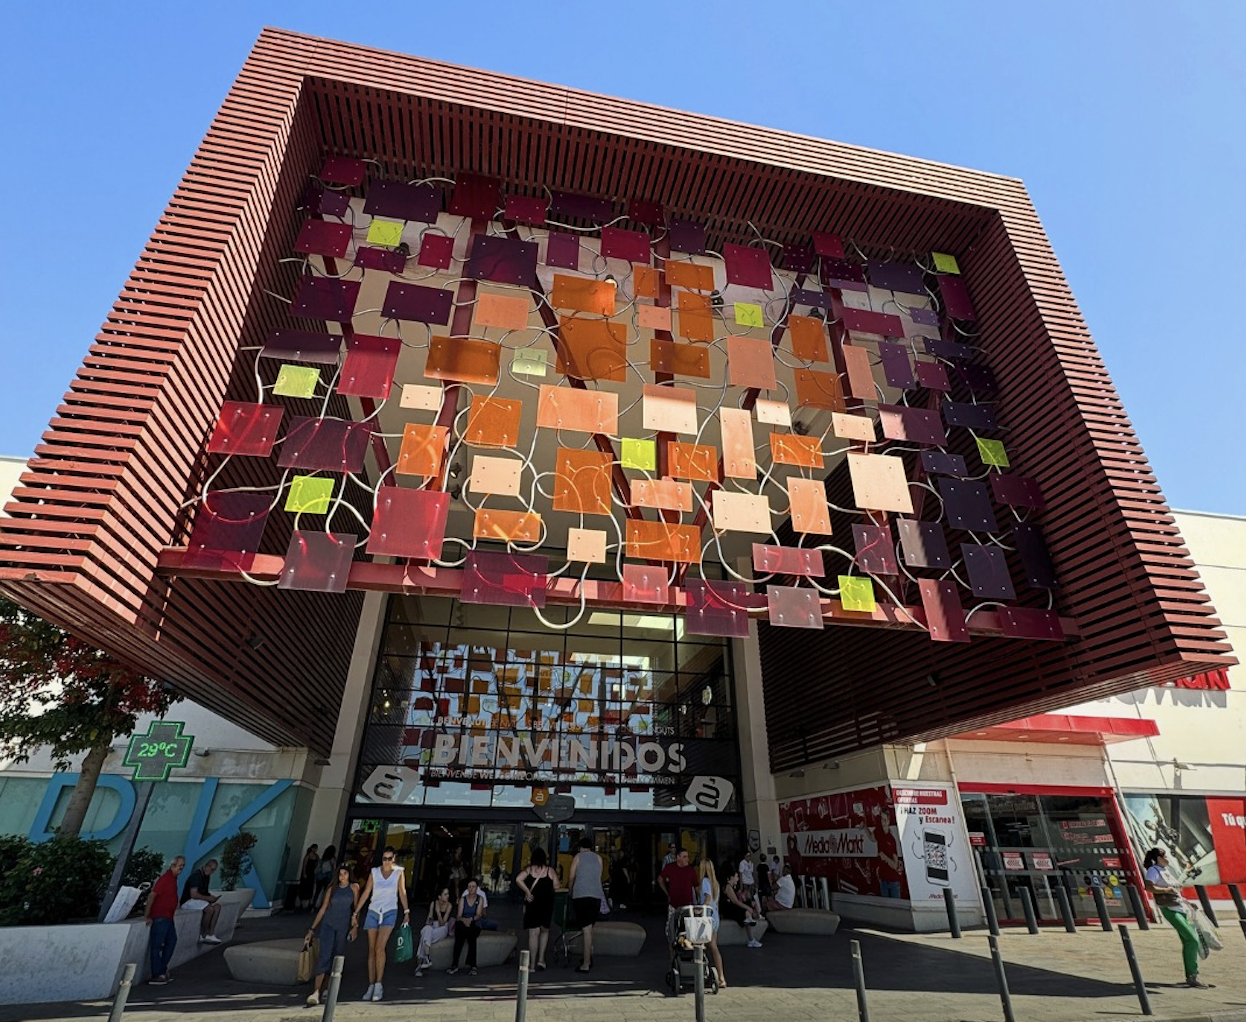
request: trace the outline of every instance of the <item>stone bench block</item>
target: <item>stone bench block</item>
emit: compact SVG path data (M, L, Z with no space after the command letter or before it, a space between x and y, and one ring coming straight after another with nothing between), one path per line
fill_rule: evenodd
M840 916L836 913L821 909L793 908L785 910L771 911L766 917L775 932L789 934L822 935L834 935L840 925Z
M482 931L477 940L477 967L482 968L503 965L516 947L517 939L516 934L499 931ZM453 934L431 944L430 953L432 968L442 970L451 967L454 943ZM464 967L468 950L464 947L459 964ZM414 932L418 940L418 931Z
M602 921L593 926L593 956L638 957L646 938L644 927L634 922L618 921Z
M277 985L297 985L298 960L304 944L302 937L258 942L227 947L224 952L224 959L232 977L238 981Z
M718 947L729 946L742 946L747 944L749 937L748 930L752 929L754 938L760 941L769 928L766 919L759 920L755 927L747 928L733 920L721 919L717 938Z

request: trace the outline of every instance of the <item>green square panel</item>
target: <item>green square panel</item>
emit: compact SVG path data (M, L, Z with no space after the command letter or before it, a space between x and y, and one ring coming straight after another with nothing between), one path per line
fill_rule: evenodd
M547 373L548 353L545 349L517 349L512 357L511 370L513 374L529 376L545 377Z
M872 581L868 578L852 576L837 576L840 590L840 598L844 611L874 612L876 606Z
M334 480L327 477L305 476L295 476L292 481L285 505L285 510L297 513L320 514L326 513L333 496Z
M979 455L984 465L1005 468L1009 467L1010 463L1003 444L999 440L976 438Z
M319 379L319 370L314 367L306 367L283 364L280 369L273 390L275 395L299 398L310 398L314 396Z
M380 219L372 219L367 235L367 242L371 244L390 247L395 247L401 243L404 224L400 222L389 221Z
M960 274L960 270L957 261L953 255L943 253L933 252L932 256L936 273Z
M621 463L623 467L648 471L656 471L656 444L653 440L623 438L622 442Z
M734 316L736 324L741 326L761 328L765 325L762 307L756 304L748 303L734 303Z

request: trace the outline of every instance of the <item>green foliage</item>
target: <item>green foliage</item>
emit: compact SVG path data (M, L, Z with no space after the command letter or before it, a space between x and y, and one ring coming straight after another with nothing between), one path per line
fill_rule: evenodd
M102 896L115 861L104 841L64 837L37 844L22 838L7 837L0 842L0 855L4 855L4 868L0 875L0 925L51 925L81 918L94 918L98 913Z
M240 879L251 871L252 867L249 851L257 842L257 835L241 829L237 834L226 841L220 860L220 870L223 888L227 891L235 890Z
M164 856L147 848L143 848L132 851L123 874L122 881L123 886L139 887L145 883L153 883L163 871L164 865Z

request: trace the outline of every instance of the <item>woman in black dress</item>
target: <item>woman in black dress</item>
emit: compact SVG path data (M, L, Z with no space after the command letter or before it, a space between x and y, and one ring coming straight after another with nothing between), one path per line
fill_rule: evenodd
M538 972L546 968L545 957L554 906L554 896L559 887L559 880L556 872L548 866L546 851L540 847L532 851L530 863L516 878L516 885L523 893L525 900L523 924L529 931L530 960L535 962L535 968Z

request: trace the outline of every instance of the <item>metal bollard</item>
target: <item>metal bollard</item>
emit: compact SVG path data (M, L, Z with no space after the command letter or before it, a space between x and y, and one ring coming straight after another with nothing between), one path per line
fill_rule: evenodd
M526 1015L526 1005L528 988L530 953L527 949L519 953L519 969L515 1018L517 1022L524 1022Z
M1106 902L1105 896L1101 887L1093 884L1090 888L1095 902L1102 929L1106 932L1112 932L1113 926Z
M869 1012L860 945L859 940L851 940L850 944L858 1010L859 1022L870 1022Z
M999 949L998 938L994 935L989 935L988 940L1005 1022L1016 1022L1001 954Z
M327 993L324 1003L322 1018L322 1022L332 1022L336 1008L340 988L345 956L338 955L333 958L331 968Z
M1039 933L1035 908L1031 891L1027 886L1021 885L1018 890L1023 909L1027 930L1032 936Z
M1063 883L1056 885L1055 890L1066 932L1077 933L1076 922L1068 892Z
M951 935L954 939L958 939L962 937L959 921L957 915L954 894L950 888L944 887L943 892L948 918Z
M1231 897L1235 905L1239 919L1246 920L1246 903L1244 903L1242 894L1239 885L1235 884L1229 884L1228 889Z
M109 1018L109 1022L120 1022L124 1012L132 985L137 967L135 963L127 963L124 968L117 992L115 996Z
M1136 886L1131 883L1126 885L1128 896L1133 908L1137 923L1140 930L1149 930L1149 924L1145 902Z
M828 881L826 877L819 877L819 884L822 904L819 907L828 911L831 909L831 899L829 889Z
M1120 923L1119 930L1138 998L1143 1014L1149 1016L1154 1014L1150 1004L1142 975L1126 925Z
M696 1022L705 1022L705 945L696 944L693 953L695 1014Z
M1204 886L1196 886L1195 889L1197 897L1204 912L1214 927L1219 928L1218 921L1211 904L1211 902Z
M988 886L983 885L980 890L982 895L983 902L988 924L989 932L996 936L1000 936L1000 931L997 913L995 908L992 891Z

